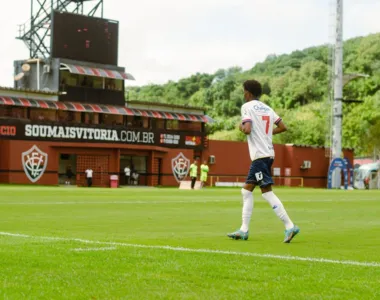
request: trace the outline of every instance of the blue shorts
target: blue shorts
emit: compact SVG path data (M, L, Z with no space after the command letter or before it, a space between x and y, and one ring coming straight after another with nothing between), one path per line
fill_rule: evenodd
M246 183L249 184L253 184L256 186L265 187L269 185L273 185L274 183L271 174L271 168L274 161L274 159L269 157L265 157L267 158L261 158L253 161L250 167L247 179L246 178Z

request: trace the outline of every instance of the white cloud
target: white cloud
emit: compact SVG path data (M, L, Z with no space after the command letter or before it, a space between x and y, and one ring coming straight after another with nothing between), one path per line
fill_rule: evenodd
M185 77L197 72L214 72L218 69L237 65L246 69L250 68L257 62L263 60L270 52L279 54L329 42L329 0L286 0L199 0L185 1L163 0L159 1L149 0L132 1L118 0L104 0L104 17L120 21L119 64L136 77L136 84L160 83ZM29 0L19 0L2 7L0 14L0 26L3 45L0 49L0 85L12 85L13 60L28 57L28 51L21 41L15 40L18 23L22 23L29 18ZM356 36L380 31L380 22L378 16L380 5L379 0L345 0L344 5L344 39ZM19 5L22 1L24 6Z

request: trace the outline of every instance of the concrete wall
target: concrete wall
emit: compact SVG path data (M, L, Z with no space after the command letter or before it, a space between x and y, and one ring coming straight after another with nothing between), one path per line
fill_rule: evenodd
M275 180L275 184L298 186L302 180L295 177L302 177L304 186L309 187L327 187L327 177L329 164L329 160L325 155L325 148L317 147L309 147L290 145L274 145L275 151L275 160L272 168L280 168L280 177L289 176L293 178L285 182L284 179ZM236 180L236 176L247 176L249 168L251 163L248 150L248 146L246 142L216 141L210 140L208 149L203 152L202 159L209 159L210 155L214 155L216 160L215 164L210 166L209 176L221 176L230 175L229 180ZM352 150L345 150L344 154L352 163L354 154ZM311 169L301 169L304 160L311 161Z

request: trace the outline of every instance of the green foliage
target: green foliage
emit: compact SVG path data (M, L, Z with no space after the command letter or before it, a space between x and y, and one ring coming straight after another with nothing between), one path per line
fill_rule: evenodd
M323 145L326 137L326 125L327 127L326 117L328 113L326 103L312 103L296 109L290 110L278 110L278 112L286 122L288 129L285 133L274 136L274 142L283 144L287 143L291 143L311 145Z
M275 137L275 143L292 143L314 145L325 145L329 112L328 96L329 76L329 48L325 45L295 51L289 54L276 55L271 53L263 62L258 62L251 70L244 71L239 67L218 70L213 74L203 74L199 73L175 82L171 81L163 85L149 85L141 87L132 87L127 89L126 96L127 100L135 100L161 102L204 107L217 122L208 126L210 138L238 140L245 139L236 128L240 118L240 107L244 103L242 85L245 80L254 78L260 81L263 87L263 95L261 100L274 108L283 118L290 130L286 133ZM380 33L347 40L344 44L344 73L362 73L370 75L370 78L353 80L344 87L344 95L346 99L366 100L363 104L344 104L343 137L343 147L355 148L356 154L363 155L370 153L374 147L380 148L380 134L379 130L380 120L379 114L380 52Z
M351 111L346 114L345 117L343 127L343 146L355 148L357 153L373 153L373 148L380 149L380 133L379 129L380 121L380 90L376 95L367 97L365 99L364 104L356 104Z

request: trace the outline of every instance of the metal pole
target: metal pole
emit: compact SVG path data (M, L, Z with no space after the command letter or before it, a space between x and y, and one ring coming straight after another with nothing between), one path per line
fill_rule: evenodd
M41 90L40 89L40 59L37 59L37 91Z
M33 58L33 43L31 42L33 39L33 35L32 30L34 26L33 7L33 1L35 0L31 0L31 14L30 19L30 35L26 38L29 38L30 47L29 51L30 55L29 53L30 58Z
M343 0L336 0L336 16L335 49L334 81L334 92L333 115L333 137L332 154L332 158L340 158L342 151L342 111L343 89ZM333 187L340 187L340 171L337 171L334 177L333 183Z
M334 84L334 93L333 116L334 120L333 127L333 158L341 157L342 147L342 109L343 87L343 36L342 32L343 26L343 0L337 0L336 33L335 49Z

